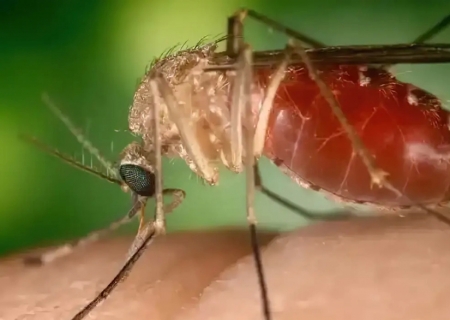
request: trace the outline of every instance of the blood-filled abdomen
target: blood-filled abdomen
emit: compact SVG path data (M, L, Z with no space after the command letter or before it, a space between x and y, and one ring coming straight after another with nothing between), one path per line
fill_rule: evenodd
M265 155L288 168L295 177L346 200L372 203L390 207L412 205L408 198L417 203L428 204L445 202L449 197L450 179L450 134L448 126L448 112L442 109L439 100L431 94L410 84L399 82L387 70L354 65L321 67L320 74L335 96L346 117L374 159L377 166L389 174L388 179L397 189L405 195L400 197L391 191L371 185L370 176L360 157L355 151L345 131L303 66L291 66L277 92L269 122L269 128L266 136ZM261 69L256 71L257 79L262 87L266 86L271 70Z

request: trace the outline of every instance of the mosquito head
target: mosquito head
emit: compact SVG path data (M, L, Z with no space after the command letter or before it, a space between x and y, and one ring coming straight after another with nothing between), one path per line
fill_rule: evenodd
M131 189L135 193L140 196L147 197L153 196L155 191L155 176L153 167L149 161L149 159L153 159L149 152L146 151L140 144L133 142L124 149L121 155L121 159L119 167L119 173L127 188Z

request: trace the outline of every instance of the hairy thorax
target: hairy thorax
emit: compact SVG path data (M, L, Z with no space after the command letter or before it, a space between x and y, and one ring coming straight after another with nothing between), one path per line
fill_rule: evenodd
M195 131L197 140L202 149L203 155L217 173L219 164L224 164L229 170L238 171L242 169L231 166L230 161L230 107L231 101L230 92L236 71L207 72L203 70L209 65L217 47L215 43L181 51L174 55L166 57L155 62L145 74L135 94L129 115L129 125L132 132L142 137L144 149L149 153L153 152L152 108L154 104L154 98L149 83L153 74L157 72L168 82L179 105L179 109L183 117ZM159 96L160 110L159 120L161 127L162 156L179 157L185 160L191 170L198 173L197 168L188 154L177 126L170 118L168 109L163 99ZM254 99L254 107L258 108L262 93L262 89L255 85L252 87ZM218 176L207 183L217 184Z

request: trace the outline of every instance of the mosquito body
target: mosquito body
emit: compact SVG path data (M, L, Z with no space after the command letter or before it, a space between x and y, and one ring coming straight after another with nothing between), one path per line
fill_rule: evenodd
M370 203L393 209L411 204L409 198L421 204L440 204L448 201L450 188L450 166L448 160L450 148L449 113L443 109L437 97L413 85L399 81L386 68L364 65L329 64L317 66L319 72L336 97L344 114L380 167L388 173L393 185L403 193L399 196L384 188L372 188L370 174L355 150L342 127L303 64L290 64L276 92L265 133L263 154L270 159L295 181L305 187L324 191L346 202ZM217 71L204 72L205 68L217 64L216 43L179 52L156 62L144 77L135 94L129 117L130 130L143 137L145 152L153 152L151 123L152 95L148 88L148 79L156 70L167 80L180 106L180 119L193 130L198 144L197 154L203 170L199 170L182 139L177 125L172 121L167 107L163 105L159 120L163 129L162 133L163 157L182 157L191 169L211 185L217 185L219 164L232 171L241 173L244 163L233 163L231 148L232 135L231 120L232 87L236 76L236 71ZM270 66L255 67L251 94L253 121L256 126L269 81L276 69Z
M415 44L400 45L328 47L250 10L241 10L228 19L228 37L209 44L199 45L156 60L147 71L135 93L128 120L130 130L143 139L127 146L122 153L117 176L106 179L132 192L134 203L130 212L108 229L113 229L140 212L141 225L125 265L111 283L72 319L82 319L124 279L154 235L165 232L165 214L177 207L184 197L184 191L176 189L162 189L161 157L179 157L185 160L189 168L211 185L219 183L219 169L221 165L236 173L246 172L246 211L261 292L264 320L272 319L256 234L256 215L254 211L254 198L256 189L287 206L291 206L263 186L259 172L257 159L264 154L300 185L325 192L344 202L370 203L389 209L415 205L449 223L447 219L428 209L428 205L439 205L449 200L450 170L448 155L450 148L449 113L443 110L439 101L434 95L412 85L397 80L387 69L388 65L398 63L431 63L450 62L450 44L428 45L422 44L450 22L450 16L417 39ZM243 21L247 15L295 39L283 51L253 52L243 40ZM157 197L157 208L154 221L144 223L145 204L148 197ZM90 152L101 158L67 120L55 111ZM92 173L89 169L30 139L34 143L69 163ZM162 194L172 194L175 199L169 206L162 206ZM226 41L226 52L216 52L219 41Z

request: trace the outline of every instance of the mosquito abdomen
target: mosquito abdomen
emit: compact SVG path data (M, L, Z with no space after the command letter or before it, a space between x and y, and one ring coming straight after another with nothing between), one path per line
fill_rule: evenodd
M337 99L348 121L356 130L369 152L373 156L377 166L389 174L388 179L404 195L400 197L389 190L371 186L371 180L368 172L338 120L302 65L291 66L284 80L278 89L271 115L266 139L265 152L268 157L290 170L294 178L326 191L344 200L373 203L381 206L392 207L409 205L412 201L423 204L437 204L449 200L450 174L450 138L448 112L442 109L440 101L433 95L410 84L398 81L393 75L384 69L357 65L346 65L330 66L320 69L321 75ZM260 83L266 83L271 70L262 69L257 72Z

